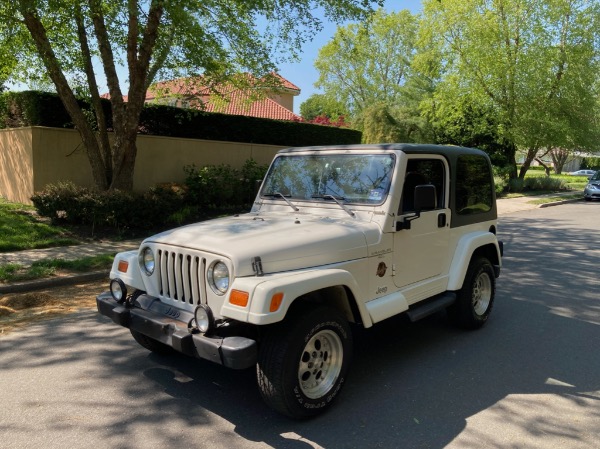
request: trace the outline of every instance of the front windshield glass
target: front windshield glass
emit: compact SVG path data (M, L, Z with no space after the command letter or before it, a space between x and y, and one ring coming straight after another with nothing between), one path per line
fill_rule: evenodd
M292 201L313 200L325 200L335 198L351 204L380 204L384 202L389 191L394 161L394 156L390 154L324 154L302 155L289 154L277 157L273 163L266 177L261 193L262 198L284 196Z

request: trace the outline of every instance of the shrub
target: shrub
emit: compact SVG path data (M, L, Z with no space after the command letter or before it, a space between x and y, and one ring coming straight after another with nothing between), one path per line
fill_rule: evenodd
M200 208L217 209L236 207L248 207L254 199L256 192L256 182L264 177L268 166L259 166L254 159L249 159L240 170L235 169L228 165L222 164L217 166L211 165L198 169L194 165L183 167L186 174L187 202Z
M55 222L60 222L75 225L85 225L94 228L108 228L120 231L127 229L150 229L163 227L168 218L183 206L183 193L173 189L162 187L156 187L143 194L120 191L112 191L100 192L86 188L76 186L71 182L60 182L47 185L44 190L33 195L32 201L39 214L50 218Z
M103 192L77 186L71 182L62 182L47 185L44 190L33 195L32 200L39 214L64 224L91 226L93 231L97 229L109 229L121 232L125 230L155 230L200 220L223 214L249 210L256 194L256 182L264 177L268 166L260 166L250 158L239 171L227 165L207 166L199 169L194 166L188 166L184 168L187 174L185 185L163 184L155 187L144 193L134 193L115 190Z
M536 176L534 177L527 177L523 179L519 178L510 179L507 184L506 191L511 192L538 191L555 191L568 190L565 184L561 179L557 178L542 176Z

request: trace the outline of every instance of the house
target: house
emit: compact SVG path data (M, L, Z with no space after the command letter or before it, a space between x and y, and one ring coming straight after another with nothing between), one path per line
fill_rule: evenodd
M163 81L151 85L146 94L146 104L162 104L177 107L199 109L209 112L215 112L233 115L240 115L280 120L302 121L301 117L293 113L294 98L300 94L300 88L278 74L270 74L268 79L258 83L250 75L242 75L238 83L209 84L202 76ZM103 98L109 98L109 94L104 94Z

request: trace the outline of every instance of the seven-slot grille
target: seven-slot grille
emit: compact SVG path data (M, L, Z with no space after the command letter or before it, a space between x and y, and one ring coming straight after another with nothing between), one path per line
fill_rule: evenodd
M206 301L205 278L206 262L206 258L191 252L179 251L172 251L158 248L156 264L158 271L158 287L161 298L168 299L180 304L197 305Z

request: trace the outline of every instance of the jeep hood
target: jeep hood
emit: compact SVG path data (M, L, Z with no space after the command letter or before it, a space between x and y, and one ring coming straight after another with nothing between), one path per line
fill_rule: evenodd
M355 219L318 217L309 215L267 215L245 214L238 216L212 220L170 230L148 238L144 243L153 243L179 247L218 255L229 259L234 263L235 276L244 276L253 275L252 259L260 256L264 273L269 273L299 269L347 261L367 257L367 247L380 239L381 231L377 224Z

